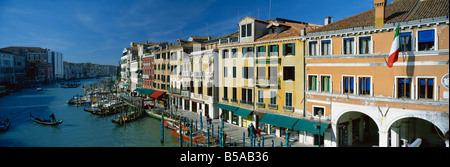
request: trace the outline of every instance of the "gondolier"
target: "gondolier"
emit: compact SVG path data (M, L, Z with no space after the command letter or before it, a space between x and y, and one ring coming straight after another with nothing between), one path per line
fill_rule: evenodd
M53 122L57 122L56 121L54 114L52 113L49 117L51 118Z

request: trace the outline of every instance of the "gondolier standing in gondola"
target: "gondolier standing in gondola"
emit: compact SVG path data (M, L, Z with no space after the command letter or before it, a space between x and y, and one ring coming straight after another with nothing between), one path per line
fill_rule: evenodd
M50 119L51 118L53 122L57 122L56 121L54 114L53 113L50 115Z

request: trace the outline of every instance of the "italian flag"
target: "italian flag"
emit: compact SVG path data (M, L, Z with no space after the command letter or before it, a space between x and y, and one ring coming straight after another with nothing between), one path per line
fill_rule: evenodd
M399 24L396 29L396 31L393 42L392 43L389 55L388 62L388 66L390 69L393 65L393 63L397 61L400 49L399 31Z

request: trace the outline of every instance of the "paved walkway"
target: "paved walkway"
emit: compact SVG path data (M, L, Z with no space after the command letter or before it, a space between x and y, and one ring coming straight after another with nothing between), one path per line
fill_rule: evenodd
M224 123L225 129L225 133L227 133L227 139L226 143L230 143L232 145L235 141L236 143L236 147L242 147L243 145L243 132L245 132L245 147L250 147L250 139L248 136L247 128L241 127L226 122ZM264 147L271 147L272 145L272 141L273 139L274 147L280 147L280 143L282 142L283 143L283 147L286 147L286 139L283 137L275 137L277 136L266 134L268 133L261 132L261 137L264 137ZM185 110L178 109L177 115L180 115L187 118L198 121L198 125L196 126L200 127L200 122L199 124L200 119L199 115L197 113ZM290 141L291 147L311 147L313 146L303 144L295 141ZM220 119L213 119L214 133L215 137L217 134L217 126L222 124ZM206 128L206 121L205 117L202 117L203 123L203 127Z

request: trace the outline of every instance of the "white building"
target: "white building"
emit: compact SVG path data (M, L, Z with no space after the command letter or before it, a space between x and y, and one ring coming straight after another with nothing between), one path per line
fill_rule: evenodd
M49 51L48 54L48 63L52 64L53 68L53 74L55 79L63 79L64 75L64 69L63 58L63 54L60 52L53 51Z

